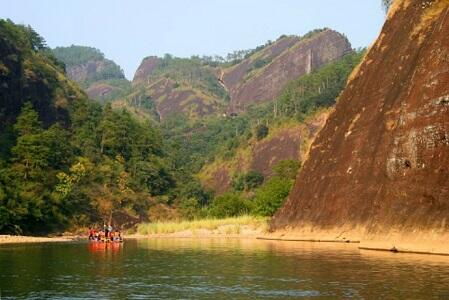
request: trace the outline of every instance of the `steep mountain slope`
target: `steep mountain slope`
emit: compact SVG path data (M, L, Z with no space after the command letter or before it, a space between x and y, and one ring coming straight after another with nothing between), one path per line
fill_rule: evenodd
M155 197L161 196L173 190L175 184L169 162L163 149L162 138L158 129L150 121L140 122L125 110L114 111L110 104L103 105L89 100L79 86L65 76L64 67L53 55L43 39L32 28L14 24L10 21L0 20L0 233L29 234L46 234L50 232L61 232L69 228L75 229L111 221L117 226L131 226L148 218L150 207L156 203ZM169 206L158 201L159 208Z
M255 103L260 103L272 100L279 95L283 88L288 82L319 68L325 64L339 59L345 55L352 51L350 43L344 36L337 32L328 29L314 31L301 38L297 37L287 37L279 40L274 44L251 56L239 64L229 69L224 70L222 78L230 93L230 111L242 111L248 106Z
M260 68L268 64L275 58L291 47L301 39L297 36L286 36L280 38L272 44L264 47L258 51L257 51L239 63L231 67L226 68L220 72L220 80L222 80L227 87L231 89L236 87L244 78L248 73L252 71Z
M100 50L90 47L72 45L69 47L58 47L52 50L57 59L65 63L66 67L66 71L69 78L79 83L86 91L90 98L98 100L113 100L129 92L130 84L125 78L124 74L120 67L113 61L105 58L104 54Z
M259 172L266 178L271 177L273 168L279 161L289 159L304 161L310 145L319 130L324 126L329 108L335 104L337 98L345 86L348 77L363 57L364 51L354 51L338 61L326 65L287 84L279 96L271 102L259 105L233 119L247 118L256 133L256 137L247 142L240 142L240 146L234 156L232 151L226 151L221 157L217 154L215 161L205 166L199 176L204 184L209 188L219 193L229 190L232 178L240 173L245 173L251 170ZM257 127L264 123L269 132L269 137L257 140ZM243 125L237 128L242 131Z
M41 120L45 126L58 122L65 125L69 123L68 111L70 103L77 100L86 98L85 94L80 90L78 86L66 78L63 67L57 62L46 47L45 42L32 28L16 25L9 21L0 20L0 133L14 122L25 102L30 101L38 112Z
M135 74L133 81L133 90L145 88L145 96L153 99L157 110L162 120L172 113L184 113L194 117L201 117L213 114L236 113L244 111L251 105L270 101L279 96L285 85L303 75L308 74L326 64L340 59L346 54L352 52L351 46L346 37L337 32L327 29L311 31L303 37L293 36L283 36L274 42L270 42L251 51L243 51L247 54L235 64L233 60L227 62L221 61L212 62L198 57L187 59L173 57L169 55L163 58L151 56L144 59Z
M449 50L449 0L421 1L397 0L393 4L381 34L358 69L353 75L329 119L312 146L310 156L299 175L287 202L272 220L271 229L278 230L296 228L289 234L304 237L340 239L361 239L364 243L380 241L379 247L435 252L448 252L449 210L449 72L448 68Z
M319 130L323 127L329 111L324 111L316 114L304 122L284 122L281 127L273 129L267 137L259 141L253 139L247 144L239 148L233 157L225 159L219 159L205 166L200 172L199 177L204 186L209 189L214 191L218 194L224 193L230 189L233 177L251 170L256 171L261 174L267 179L273 175L273 166L283 160L296 160L301 162L306 159L310 145Z
M190 58L192 59L178 58L167 55L164 58L148 57L144 59L136 72L133 81L133 87L135 91L139 91L132 97L146 97L152 99L159 117L164 120L169 114L184 113L192 118L213 114L223 110L223 108L226 104L227 93L217 80L211 68L204 65L200 59Z

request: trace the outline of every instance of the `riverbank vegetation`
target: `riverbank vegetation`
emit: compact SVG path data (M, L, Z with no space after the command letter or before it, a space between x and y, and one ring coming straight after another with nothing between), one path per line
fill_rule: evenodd
M287 85L281 95L272 102L251 107L244 113L234 116L207 117L193 120L183 115L172 115L160 122L152 118L137 118L125 109L115 110L110 103L102 104L89 100L77 84L66 78L63 65L45 45L45 40L29 27L14 24L10 21L0 21L0 80L5 84L0 84L0 144L0 233L20 233L42 234L85 227L91 224L112 221L121 227L131 227L138 223L156 221L166 224L167 220L196 220L188 225L159 225L163 228L190 226L222 226L218 219L224 219L226 224L230 221L264 226L260 220L272 215L280 207L290 191L300 165L297 160L282 161L273 168L270 176L265 176L252 169L233 174L231 188L223 194L215 194L201 184L198 174L204 166L222 158L234 157L237 149L256 141L263 141L275 127L288 122L301 122L316 111L333 105L352 70L361 59L364 51L356 51ZM155 75L172 76L174 81L185 77L192 68L192 62L167 56L163 59ZM219 85L200 86L210 93L226 99L227 92ZM93 49L90 55L80 58L86 61L104 57ZM198 74L204 83L214 75L210 72ZM120 77L120 69L111 68L111 72ZM72 51L78 53L81 48L73 47ZM201 63L197 61L193 65L194 70ZM138 229L152 231L169 229ZM138 228L153 228L149 224ZM193 83L200 85L192 78Z
M268 228L268 223L267 225L268 218L251 216L247 215L242 215L242 216L217 219L213 218L198 219L189 221L158 222L141 224L137 227L137 233L143 235L160 235L186 232L193 233L200 231L219 234L241 234L244 230L249 231L265 232Z

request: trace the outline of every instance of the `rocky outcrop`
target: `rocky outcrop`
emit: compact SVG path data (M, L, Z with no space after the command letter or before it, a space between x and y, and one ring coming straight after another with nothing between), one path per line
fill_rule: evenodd
M16 117L20 114L21 109L26 102L31 102L34 108L39 114L40 121L47 127L57 122L68 127L70 123L69 108L72 103L79 100L84 100L86 96L77 85L66 77L62 66L57 62L55 58L44 54L44 51L36 50L40 46L22 42L32 40L28 35L30 31L27 27L15 24L8 20L0 20L0 134L16 121ZM33 40L39 40L40 36L36 36Z
M164 78L147 87L146 93L153 99L157 109L157 113L161 120L172 114L183 113L192 118L201 117L215 113L220 106L220 102L197 89L195 89L189 86L181 86L176 82L168 78Z
M267 63L271 62L275 58L291 47L296 43L299 42L300 38L296 36L287 37L281 38L271 45L264 48L255 54L236 65L223 71L221 78L220 78L229 89L235 89L241 83L244 78L251 70L256 68L258 60L259 62L263 61Z
M335 31L326 29L315 33L303 38L295 37L288 37L280 40L258 53L245 60L231 69L224 71L223 81L227 85L230 95L230 111L235 112L242 111L251 104L264 102L272 100L278 96L288 82L319 68L325 64L339 59L344 55L351 52L351 45L346 37ZM260 68L255 68L258 61Z
M135 74L132 85L136 89L153 85L162 79L167 79L183 86L183 96L189 90L189 97L196 98L180 109L179 93L160 95L147 94L152 98L163 98L163 101L155 100L157 107L163 102L167 106L157 108L166 115L172 113L198 111L195 116L203 116L211 114L236 113L243 111L250 105L273 100L277 97L288 83L321 67L326 64L339 59L346 54L352 51L349 41L341 34L332 30L325 29L314 31L301 38L297 36L285 36L272 43L259 47L248 57L236 65L226 68L226 64L215 67L208 66L206 62L193 59L184 59L168 56L161 58L151 56L144 59ZM216 105L211 103L220 103Z
M323 111L310 118L302 124L297 122L295 125L287 124L280 128L275 129L267 137L260 141L252 141L249 145L238 150L236 155L233 158L221 161L219 160L210 165L206 165L200 174L200 178L203 184L209 189L214 191L219 194L223 193L229 190L233 176L237 174L254 170L262 174L266 178L273 176L273 167L280 161L289 159L303 161L307 158L309 148L311 143L319 131L324 126L329 111Z
M89 97L89 98L94 99L100 100L105 98L115 92L116 93L120 93L122 90L118 87L108 84L104 82L97 82L92 84L85 90L85 91Z
M286 203L272 219L271 229L279 232L286 230L301 235L312 232L315 238L320 238L320 232L326 232L336 238L379 239L397 247L414 244L422 251L449 251L448 244L441 243L442 239L448 242L449 220L449 53L449 4L447 0L422 1L396 0L393 5L381 34L351 78L334 111L312 146L310 157L305 164Z
M160 119L164 119L168 116L181 113L191 118L197 118L215 114L218 115L220 111L224 111L225 103L225 99L227 95L226 91L217 78L212 68L206 65L199 59L178 58L167 55L162 58L151 56L144 59L135 73L132 84L134 91L136 91L142 96L152 100L155 106Z
M53 50L54 55L65 64L67 76L71 79L79 83L82 88L84 88L89 98L101 101L106 100L112 100L126 94L129 89L130 83L126 80L123 72L120 67L113 61L105 58L104 54L100 50L90 47L72 45L69 47L58 47Z
M147 82L148 75L149 76L150 76L156 67L159 61L158 57L154 56L150 56L150 57L145 58L140 65L137 70L132 81L134 86L137 85Z

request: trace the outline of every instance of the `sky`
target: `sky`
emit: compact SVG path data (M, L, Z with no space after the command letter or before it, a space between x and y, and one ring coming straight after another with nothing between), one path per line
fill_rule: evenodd
M31 25L38 33L44 37L50 47L77 45L90 46L100 49L106 57L115 61L124 69L126 77L131 79L143 58L152 55L161 56L168 53L181 57L189 57L193 55L224 55L235 50L250 49L286 34L300 35L317 28L329 27L343 33L348 37L354 48L369 46L377 37L385 19L380 0L193 0L0 0L0 18L8 18L17 23Z

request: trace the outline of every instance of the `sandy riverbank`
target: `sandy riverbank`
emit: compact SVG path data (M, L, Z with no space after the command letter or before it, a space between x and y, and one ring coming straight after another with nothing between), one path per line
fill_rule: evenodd
M334 229L329 229L325 230L314 227L303 226L299 229L290 229L264 234L258 237L259 239L285 241L299 241L322 242L345 243L352 243L357 244L359 249L364 250L389 251L403 253L443 255L449 256L449 232L442 230L411 230L409 231L391 228L387 231L371 232L364 228L346 228L342 227Z
M187 238L208 239L225 238L263 240L286 242L313 242L335 244L350 244L361 250L389 251L403 253L426 254L449 256L449 233L444 231L422 231L406 232L398 230L392 230L388 232L373 234L362 228L341 228L324 230L305 226L300 229L292 229L268 233L263 221L255 227L256 223L250 224L246 221L231 225L229 218L226 222L219 220L215 223L200 221L189 222L183 225L179 223L165 223L151 228L147 228L145 233L126 234L125 239L172 238ZM58 242L68 242L87 239L86 237L78 236L43 237L0 235L0 244ZM185 228L190 226L194 228Z
M4 235L0 235L0 244L4 244L25 243L34 243L55 242L70 242L75 241L80 239L80 237L76 236L51 237L42 237L26 236Z

